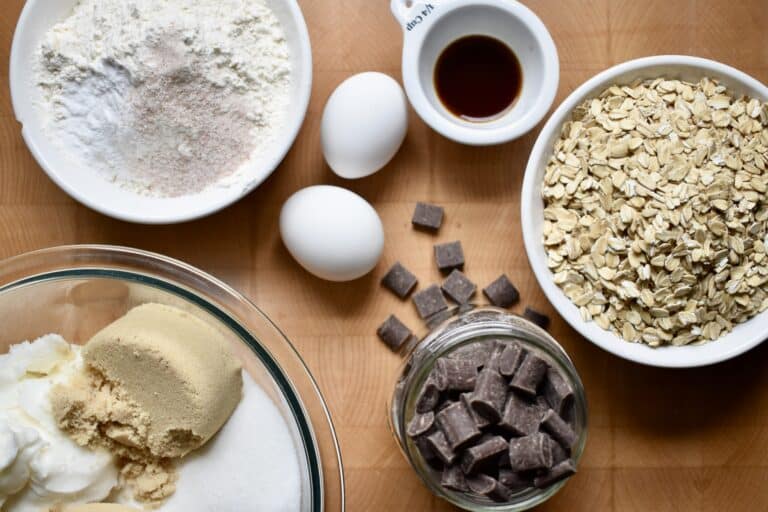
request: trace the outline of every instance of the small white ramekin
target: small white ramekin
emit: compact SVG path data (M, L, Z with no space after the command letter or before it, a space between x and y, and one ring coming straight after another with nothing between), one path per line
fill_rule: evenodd
M586 99L594 97L611 84L629 83L638 78L670 77L696 82L705 76L717 79L737 94L745 94L768 102L768 86L735 68L710 60L686 56L667 55L642 58L620 64L596 75L571 93L552 115L540 133L532 151L526 168L521 197L521 219L525 246L532 269L547 298L564 319L585 338L607 351L625 359L652 366L681 368L702 366L717 363L737 356L760 344L768 335L768 312L763 313L740 325L720 339L705 344L690 346L668 346L653 348L643 344L626 342L611 332L602 329L593 322L583 321L577 308L553 281L553 275L546 265L547 260L542 238L544 204L540 193L547 162L552 154L553 144L560 134L562 125L569 120L573 109Z
M269 0L270 6L281 23L286 35L293 68L290 106L281 131L265 153L258 160L238 170L232 180L227 180L226 185L214 185L197 194L170 198L148 197L126 190L104 179L94 170L81 168L52 141L44 129L44 120L39 108L41 93L35 81L35 61L41 38L52 26L66 18L78 0L27 0L20 17L14 35L10 59L10 89L15 116L22 125L22 135L30 151L42 168L54 182L72 197L87 206L106 215L126 221L148 224L168 224L188 221L211 214L239 200L261 183L278 167L292 145L303 122L309 102L312 80L312 59L309 34L297 0Z
M556 46L550 34L542 22L530 9L515 0L433 0L427 1L391 0L392 12L404 30L402 65L403 81L409 100L420 117L438 133L457 142L472 145L490 145L503 143L520 137L529 131L543 119L555 98L559 81L559 62ZM520 94L512 108L496 119L486 122L472 122L461 119L448 111L437 96L433 80L435 64L442 51L454 41L467 35L486 35L501 40L511 48L520 62L523 78Z

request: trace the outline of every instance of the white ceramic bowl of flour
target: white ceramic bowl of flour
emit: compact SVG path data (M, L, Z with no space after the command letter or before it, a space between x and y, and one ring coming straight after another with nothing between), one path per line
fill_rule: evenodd
M265 0L267 4L280 22L288 47L291 72L287 106L281 124L268 145L259 151L258 158L252 158L240 166L236 172L199 192L175 197L156 197L136 192L111 182L94 170L86 169L59 143L54 142L46 125L46 117L39 105L44 104L41 89L37 84L35 65L39 46L47 31L70 15L78 0L28 0L21 14L14 36L10 61L10 84L13 107L17 118L22 125L22 135L35 159L52 180L71 196L85 205L108 216L127 221L150 224L163 224L187 221L208 215L228 206L246 195L267 178L278 166L293 143L303 122L307 109L311 90L312 74L312 61L310 43L306 25L296 0Z

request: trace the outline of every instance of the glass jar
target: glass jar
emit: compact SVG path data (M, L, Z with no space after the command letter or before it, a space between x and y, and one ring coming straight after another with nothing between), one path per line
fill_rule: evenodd
M472 309L457 308L452 312L452 316L434 328L422 339L409 348L404 366L397 381L389 407L389 425L403 454L428 488L436 495L463 509L473 511L501 511L510 512L527 510L549 499L565 484L564 480L542 489L530 488L515 493L509 502L499 503L442 487L440 483L441 473L430 466L421 455L413 440L406 435L406 427L414 413L418 394L436 362L440 358L465 345L486 340L517 341L520 345L542 357L554 368L558 370L574 391L574 401L572 426L578 438L572 449L571 458L577 466L584 449L587 433L587 405L583 386L574 365L564 350L547 332L523 318L500 309L489 307Z

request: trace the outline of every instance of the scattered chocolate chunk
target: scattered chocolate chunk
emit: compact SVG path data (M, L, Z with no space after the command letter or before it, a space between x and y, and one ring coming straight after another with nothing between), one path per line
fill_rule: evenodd
M510 387L530 396L535 396L538 388L545 376L549 367L546 361L540 357L528 351L510 382Z
M431 429L434 424L434 420L435 416L433 410L422 414L416 413L406 427L406 433L408 436L413 438L421 435Z
M502 275L486 287L483 289L483 293L494 306L504 308L508 308L518 302L520 297L518 291L505 274Z
M576 468L574 464L571 460L565 460L552 468L548 471L534 479L534 486L541 489L548 487L564 479L568 478L576 473Z
M425 319L437 313L447 309L448 305L440 289L437 285L432 285L427 288L415 294L412 299L421 318Z
M449 391L471 391L475 388L478 372L476 367L472 361L461 359L457 359L441 358L436 362L435 367L440 372L445 383L445 389Z
M464 473L459 465L455 465L444 468L441 477L441 485L446 488L461 492L469 492L469 490Z
M377 330L378 337L394 352L398 352L403 346L413 335L410 329L401 322L398 318L391 314L387 319Z
M454 403L437 413L436 418L436 423L438 427L445 435L447 441L451 448L455 450L460 448L479 437L481 433L476 424L473 417L465 406L463 402L459 401Z
M445 435L442 431L438 430L427 436L427 441L430 447L441 461L445 464L448 465L452 464L456 456L452 448L449 444Z
M430 374L419 393L416 403L416 413L426 413L433 410L437 406L440 399L441 389L440 384L434 375Z
M417 284L417 278L397 261L389 270L382 279L382 285L396 294L399 298L404 299L410 294Z
M570 425L566 422L554 411L550 409L544 415L541 421L542 428L548 432L551 436L554 439L569 453L578 438Z
M481 473L465 479L467 483L470 491L480 496L485 496L495 501L502 502L510 500L512 493L508 488L492 477Z
M546 315L530 308L527 306L522 316L543 329L547 329L549 325L550 321L549 317Z
M431 330L435 329L447 320L450 319L453 313L449 308L444 310L436 313L431 316L425 320L425 324L427 328Z
M522 473L513 471L510 469L500 469L499 474L498 481L507 487L513 492L516 492L533 486L533 478L531 473Z
M473 417L478 428L478 429L482 429L490 425L491 423L488 419L476 413L472 407L471 408L470 400L472 393L467 392L461 394L460 399L465 405L470 413Z
M455 269L463 270L464 262L465 264L463 250L460 241L451 242L442 244L438 244L434 246L435 256L438 269L444 273L448 273Z
M489 469L491 470L498 466L498 459L504 452L508 452L508 443L502 436L494 436L486 440L464 450L460 461L461 467L465 474L470 474Z
M498 358L498 369L501 374L506 377L511 377L514 373L527 352L523 350L518 343L510 343L505 345L505 346Z
M528 403L513 392L510 392L505 403L503 414L499 423L499 427L517 436L524 436L534 433L538 430L542 415L538 407Z
M502 414L506 397L507 384L505 379L495 370L486 368L479 373L474 391L470 399L470 403L475 412L486 418L492 423L498 422Z
M444 209L439 206L421 202L417 202L412 219L412 223L415 227L431 231L437 231L441 226L444 215Z
M557 414L562 415L572 407L574 399L573 389L565 380L560 372L549 366L542 388L543 394L549 405Z
M551 439L546 434L540 433L535 433L524 437L510 439L509 444L510 465L512 470L517 472L541 469L547 469L552 467Z
M472 282L459 270L454 269L442 285L443 292L451 299L458 304L466 304L475 294L477 286Z

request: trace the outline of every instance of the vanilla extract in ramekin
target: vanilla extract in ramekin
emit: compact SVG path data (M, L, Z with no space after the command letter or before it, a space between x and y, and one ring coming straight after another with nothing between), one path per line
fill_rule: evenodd
M546 331L518 316L497 308L483 307L475 309L456 308L452 316L433 329L411 348L396 384L389 406L389 424L402 453L425 484L435 495L467 510L523 511L538 505L552 496L568 481L542 466L560 466L559 471L577 467L585 446L587 430L587 404L583 386L574 365L562 347ZM508 347L519 347L517 360L511 361L517 349L506 350L503 375L505 389L504 406L495 419L492 409L500 407L493 394L487 395L498 404L479 415L475 409L482 411L488 382L483 382L483 391L474 388L490 377L498 391L501 385L495 374L502 375L499 356ZM534 391L525 384L528 372L537 363L547 370ZM471 375L462 379L460 368L477 364L478 371L470 385ZM440 397L425 405L425 390L436 385ZM462 419L468 424L467 411L472 416L480 433L463 430ZM447 366L455 372L453 385L434 381L444 378ZM473 352L489 354L467 363ZM555 388L546 381L549 374L557 381ZM535 467L541 468L515 472L512 468ZM447 419L456 419L457 425L446 425ZM449 446L451 441L461 443L453 449ZM524 365L527 355L534 364ZM536 416L530 419L524 411L532 412ZM501 479L511 486L498 485Z

